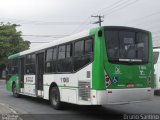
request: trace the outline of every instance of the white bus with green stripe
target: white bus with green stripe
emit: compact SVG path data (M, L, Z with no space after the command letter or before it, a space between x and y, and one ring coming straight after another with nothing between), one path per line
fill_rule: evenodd
M151 33L145 30L127 27L111 26L105 27L98 27L67 37L51 42L51 43L40 46L12 55L8 57L9 61L7 66L8 72L7 90L13 92L14 96L24 95L43 98L43 99L50 100L52 105L55 109L59 109L64 105L61 103L70 103L80 105L96 105L117 104L128 103L151 100L153 93L154 80L153 79L153 59L152 40Z

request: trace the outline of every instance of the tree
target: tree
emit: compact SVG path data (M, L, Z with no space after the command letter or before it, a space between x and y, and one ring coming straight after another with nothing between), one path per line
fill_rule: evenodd
M30 45L30 42L28 41L24 41L22 37L21 36L22 32L21 31L17 31L16 28L19 25L13 24L8 23L6 24L0 23L0 77L1 79L2 72L5 68L5 67L7 60L8 56L28 49Z

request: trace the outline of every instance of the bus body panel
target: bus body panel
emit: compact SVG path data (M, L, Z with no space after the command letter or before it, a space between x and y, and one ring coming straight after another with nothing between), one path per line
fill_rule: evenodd
M56 83L60 91L61 99L61 101L66 102L78 104L79 101L82 105L82 103L86 101L80 100L80 98L79 94L82 94L78 92L80 85L79 87L79 83L83 82L88 83L89 86L85 86L90 88L89 89L90 91L92 76L91 77L92 73L92 63L88 65L79 71L75 73L71 74L47 74L43 75L44 79L44 97L42 98L47 99L49 99L49 89L51 85L53 82ZM90 78L87 77L87 72L90 72ZM87 97L90 99L90 96Z
M98 104L99 101L103 101L101 102L105 104L119 103L123 102L124 103L139 101L144 100L148 100L152 97L153 91L154 82L153 71L154 71L153 66L153 53L152 44L151 33L148 33L148 53L147 51L148 57L148 62L144 64L137 64L131 63L127 64L117 63L113 63L109 62L109 61L106 49L106 39L105 35L104 30L99 28L97 32L101 30L103 32L103 36L96 36L98 34L95 34L95 45L96 45L94 51L95 53L93 65L93 79L92 83L94 92L93 91L92 97L98 96L97 100L98 101L94 100L94 104ZM107 84L106 79L106 75L109 79L109 81ZM123 95L124 96L125 96L129 98L130 99L124 99ZM112 93L112 94L107 93L110 89ZM138 91L143 95L138 95ZM125 28L125 30L128 29L129 32L130 30L131 29ZM97 91L102 91L100 92L95 92ZM133 94L132 96L132 92L133 90Z
M104 45L105 51L104 49L105 55L104 53L105 59L104 57L105 62L104 64L106 72L108 75L112 84L111 84L106 88L109 89L127 88L127 84L131 84L135 85L132 87L137 88L144 88L149 87L153 88L154 84L153 85L154 81L153 72L154 71L153 64L153 53L152 44L151 33L148 33L148 53L147 51L148 57L148 62L146 63L141 64L137 63L137 64L133 62L127 63L115 63L109 62L109 59L106 51L107 51L106 45L105 47ZM114 81L114 79L115 77L117 81ZM149 81L149 78L151 78L151 81ZM130 29L127 30L130 31ZM123 32L123 27L122 30Z
M35 75L24 75L24 87L23 91L20 92L23 92L24 94L28 94L32 96L36 96L36 82Z
M148 88L138 88L134 89L136 88L126 89L107 89L107 93L109 94L108 97L108 103L111 104L118 104L125 103L138 102L146 100L151 100L151 99L153 96L153 91L150 87ZM109 91L112 91L112 93L109 93Z
M92 97L95 96L93 100L92 98L92 104L99 105L116 104L121 104L137 102L146 101L151 100L153 96L153 89L149 88L135 88L137 89L132 88L130 89L108 89L104 91L105 90L95 90L93 91L92 89Z

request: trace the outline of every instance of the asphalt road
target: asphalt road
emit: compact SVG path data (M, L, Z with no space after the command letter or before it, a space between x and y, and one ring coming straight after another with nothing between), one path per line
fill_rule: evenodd
M49 120L54 118L54 120L59 120L63 119L68 120L91 120L108 119L106 118L112 119L116 119L123 118L124 114L160 114L160 98L159 96L155 96L152 101L131 104L115 105L109 105L101 107L89 106L80 106L68 104L66 105L64 110L54 110L51 106L49 102L49 101L44 100L30 97L24 96L20 98L14 98L11 93L7 92L5 89L5 84L1 82L0 83L0 103L6 104L10 106L16 111L17 111L24 120Z

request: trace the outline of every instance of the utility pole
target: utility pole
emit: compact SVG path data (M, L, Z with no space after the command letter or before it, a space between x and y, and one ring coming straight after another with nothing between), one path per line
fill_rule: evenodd
M101 19L105 17L100 15L93 16L95 15L90 16L93 17L98 18L98 21L97 21L92 24L99 24L100 27L102 22L104 21Z

